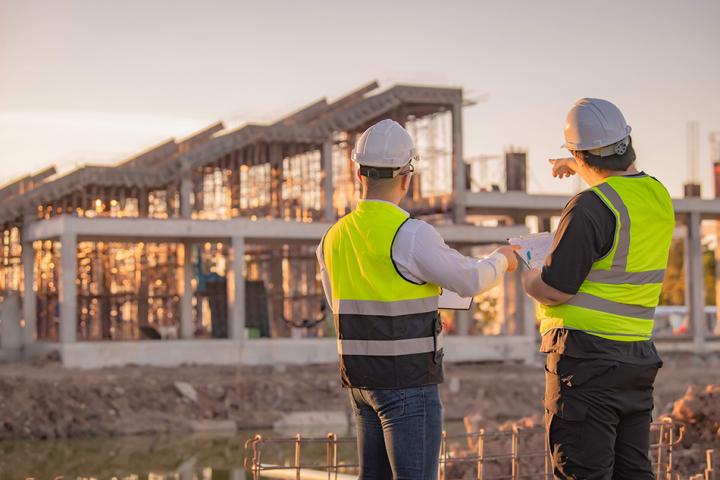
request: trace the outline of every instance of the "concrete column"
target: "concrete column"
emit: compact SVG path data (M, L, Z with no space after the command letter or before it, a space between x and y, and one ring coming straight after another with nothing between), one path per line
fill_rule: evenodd
M194 338L192 315L192 302L193 294L191 281L193 276L192 263L192 243L187 240L183 242L183 271L180 326L180 338L185 339L190 339Z
M333 143L332 139L328 139L323 143L321 153L321 165L323 172L323 177L322 181L324 197L324 215L326 221L334 221L336 218L336 211L333 204L334 183L333 176L333 164L332 160L333 150Z
M459 310L455 311L455 322L456 332L458 336L466 336L468 335L472 319L471 313L475 306L473 304L470 310Z
M526 336L536 336L538 329L536 323L535 304L533 300L522 291L521 296L523 311L523 324L524 322L523 333Z
M516 292L513 274L504 274L502 282L503 286L502 305L502 311L500 312L502 320L501 329L500 331L502 335L510 335L516 333L517 331L516 325L510 324L513 320L512 310L515 302Z
M519 268L513 273L514 279L514 286L515 330L514 334L526 335L532 333L532 328L528 329L526 301L527 297L523 288L522 284L521 269Z
M714 278L715 278L716 320L715 326L712 333L716 336L720 336L720 220L715 220L715 232L716 236L715 243L716 243L714 255L715 261ZM720 181L720 175L718 175L717 180Z
M138 204L139 216L142 218L148 218L149 214L149 191L145 188L141 188L138 194Z
M231 250L227 275L228 324L228 338L236 340L243 340L245 336L245 288L244 265L245 241L244 237L233 237L231 240Z
M184 176L181 181L180 192L180 218L191 218L192 214L191 197L193 189L193 184L192 179L188 176Z
M707 328L704 310L704 286L700 224L701 218L699 212L691 212L687 217L687 229L685 262L686 282L686 297L689 310L689 317L692 328L696 353L703 353L705 349L705 340L707 333Z
M475 308L474 301L471 306L470 310L455 310L455 326L456 332L458 336L467 336L469 332L472 321L472 312ZM459 250L463 255L470 256L472 255L472 248L467 247L459 249Z
M453 105L452 112L453 150L453 198L454 202L453 215L453 219L454 223L464 223L466 220L466 206L465 202L466 186L466 170L463 156L463 139L462 104L458 104Z
M34 267L35 259L34 250L32 242L23 242L22 247L22 259L24 279L23 308L22 310L24 322L23 339L23 344L27 345L35 341L37 333L37 307L36 292L34 289Z
M284 218L284 208L282 196L283 176L283 158L282 145L275 143L270 144L268 153L271 167L271 209L272 215L276 218Z
M60 261L60 275L61 275L59 296L60 304L60 313L59 342L64 343L75 342L77 331L77 290L76 286L77 270L77 236L73 233L63 233L60 239L61 244Z
M0 327L0 349L12 352L13 356L17 355L22 346L23 339L23 335L21 327L21 317L19 296L16 291L10 291L5 294L4 298L0 303L0 314L1 318Z

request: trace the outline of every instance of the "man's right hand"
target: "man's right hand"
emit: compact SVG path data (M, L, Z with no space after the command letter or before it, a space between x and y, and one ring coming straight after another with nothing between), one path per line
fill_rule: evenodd
M517 255L514 253L519 250L521 246L513 245L507 245L497 249L492 253L497 253L501 254L506 257L508 266L507 268L507 272L512 272L518 269L518 260Z
M548 159L552 166L552 173L553 177L558 178L562 178L569 177L576 174L577 168L577 164L574 157L566 157L568 158Z

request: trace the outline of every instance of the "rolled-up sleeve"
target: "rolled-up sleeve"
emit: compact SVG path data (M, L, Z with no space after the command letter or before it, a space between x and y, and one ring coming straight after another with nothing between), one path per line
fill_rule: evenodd
M488 290L499 284L507 268L507 259L501 254L494 254L482 259L466 256L448 246L434 227L423 221L413 219L406 223L399 232L393 250L393 259L401 273L406 274L410 279L434 283L465 297L473 296Z
M323 239L318 246L316 250L316 255L320 267L321 281L325 295L327 304L331 310L333 306L332 301L332 295L331 286L324 258L323 247Z

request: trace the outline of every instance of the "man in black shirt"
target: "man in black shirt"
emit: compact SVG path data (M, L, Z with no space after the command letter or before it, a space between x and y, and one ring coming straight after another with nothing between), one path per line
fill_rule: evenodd
M553 175L559 178L579 174L591 188L573 197L563 211L552 249L542 269L524 272L523 281L528 294L538 301L542 335L541 352L547 353L545 408L555 479L654 479L648 454L654 378L662 362L651 339L653 310L657 303L674 224L669 196L661 183L634 168L635 153L629 135L630 129L619 110L609 102L597 99L581 99L568 114L565 131L566 145L574 157L553 162Z

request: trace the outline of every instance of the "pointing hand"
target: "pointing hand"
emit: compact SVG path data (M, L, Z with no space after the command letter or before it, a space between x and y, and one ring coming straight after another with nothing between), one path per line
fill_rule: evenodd
M569 177L576 174L577 166L576 162L574 157L565 157L567 158L552 159L548 159L552 166L552 173L553 177L558 178L562 178Z

